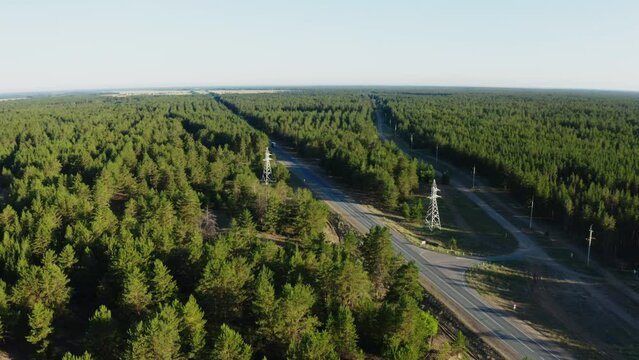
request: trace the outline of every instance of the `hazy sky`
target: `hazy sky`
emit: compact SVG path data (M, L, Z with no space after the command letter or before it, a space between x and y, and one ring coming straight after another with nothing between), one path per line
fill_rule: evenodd
M0 0L0 92L131 87L178 86L377 84L589 88L639 90L639 1L533 0L492 1L488 0L388 1L309 0L285 1L144 1Z

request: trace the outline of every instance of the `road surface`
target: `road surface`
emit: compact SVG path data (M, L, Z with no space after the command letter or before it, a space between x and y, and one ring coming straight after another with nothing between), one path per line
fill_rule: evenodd
M571 357L556 342L544 339L536 332L515 318L512 312L495 308L481 297L479 293L467 284L464 277L466 270L482 261L478 258L453 256L429 251L414 245L401 234L391 229L392 244L398 252L409 261L414 261L420 270L420 275L428 288L452 308L455 313L461 314L471 328L477 332L508 359L520 359L526 356L535 359L562 359ZM366 232L375 225L385 226L385 220L372 212L364 205L359 203L339 190L321 171L299 159L278 145L273 149L276 157L320 199L325 201L332 210L340 215L359 231Z

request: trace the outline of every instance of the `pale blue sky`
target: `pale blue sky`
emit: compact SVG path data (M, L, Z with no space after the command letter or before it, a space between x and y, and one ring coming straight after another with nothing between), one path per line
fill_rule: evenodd
M421 1L206 1L184 0L180 1L0 0L0 92L161 86L328 85L437 85L582 88L639 90L639 1L612 0L606 1L529 0Z

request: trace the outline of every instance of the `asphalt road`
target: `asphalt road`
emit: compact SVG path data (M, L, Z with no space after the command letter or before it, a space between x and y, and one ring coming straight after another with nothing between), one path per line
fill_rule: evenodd
M430 290L435 291L437 296L441 298L468 322L470 326L507 358L520 359L525 356L535 359L562 359L570 357L558 343L541 338L539 334L517 319L511 311L506 311L496 308L482 298L480 294L466 283L464 275L467 269L483 260L477 258L452 256L426 250L414 245L401 234L391 229L391 236L395 250L409 261L414 261L420 270L420 274ZM385 220L369 210L365 205L361 204L342 192L319 170L294 156L283 148L277 146L273 149L277 158L320 199L324 200L333 211L339 214L359 231L366 232L375 225L385 226Z

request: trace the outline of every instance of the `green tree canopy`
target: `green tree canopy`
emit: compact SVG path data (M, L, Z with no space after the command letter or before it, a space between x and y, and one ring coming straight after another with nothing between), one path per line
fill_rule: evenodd
M224 323L220 328L220 333L214 342L214 346L211 354L211 358L217 360L250 360L252 357L252 351L251 346L245 343L242 338L241 335L229 327Z

